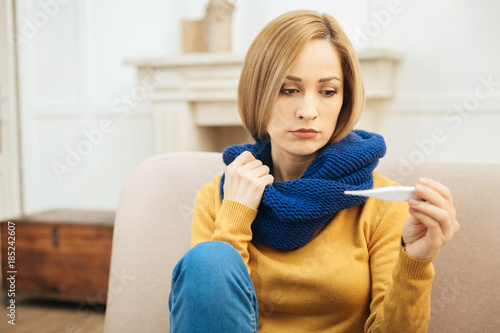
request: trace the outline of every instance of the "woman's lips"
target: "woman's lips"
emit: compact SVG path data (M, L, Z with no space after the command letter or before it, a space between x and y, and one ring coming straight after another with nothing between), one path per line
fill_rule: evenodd
M319 134L318 133L316 130L312 129L300 129L298 130L290 132L295 136L300 139L310 139L315 137Z

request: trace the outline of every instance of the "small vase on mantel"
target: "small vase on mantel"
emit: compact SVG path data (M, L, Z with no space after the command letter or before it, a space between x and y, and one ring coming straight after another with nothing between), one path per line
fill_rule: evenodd
M206 12L204 20L205 40L206 52L231 52L232 48L231 43L232 17L235 5L234 1L226 0L210 0Z

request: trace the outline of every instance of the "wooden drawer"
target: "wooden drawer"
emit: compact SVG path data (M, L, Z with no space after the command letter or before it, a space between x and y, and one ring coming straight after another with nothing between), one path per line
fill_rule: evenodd
M15 223L15 257L16 283L16 297L31 297L56 299L68 301L105 303L109 273L114 217L114 212L62 210L44 212L9 220ZM8 230L7 221L2 221L1 226L2 273L5 278L9 270L7 257L8 243ZM3 278L3 291L8 290L7 281Z

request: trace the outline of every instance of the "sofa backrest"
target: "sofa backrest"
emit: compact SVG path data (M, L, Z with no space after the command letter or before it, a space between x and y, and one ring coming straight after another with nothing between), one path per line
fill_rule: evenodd
M436 273L431 292L431 317L428 332L500 332L500 164L493 164L426 162L416 167L404 163L382 161L376 171L381 173L405 185L414 185L420 176L436 179L451 189L461 229L452 240L442 248L434 263Z
M105 318L105 333L150 332L167 332L169 327L168 297L170 290L171 273L177 262L190 247L191 216L195 197L202 184L209 181L224 170L220 153L191 152L160 154L145 161L136 168L123 185L115 222L107 307ZM500 327L500 283L498 277L500 273L500 205L496 202L500 196L500 165L426 162L417 167L383 160L375 170L405 185L413 185L420 175L435 179L449 186L453 194L461 229L452 241L443 248L435 261L436 275L433 283L431 304L432 310L429 332L494 332Z
M190 247L191 218L195 198L201 186L223 171L224 167L220 153L170 153L158 155L146 160L136 167L123 185L116 214L113 238L112 255L105 320L105 333L169 332L169 321L168 298L170 292L171 274L177 262Z

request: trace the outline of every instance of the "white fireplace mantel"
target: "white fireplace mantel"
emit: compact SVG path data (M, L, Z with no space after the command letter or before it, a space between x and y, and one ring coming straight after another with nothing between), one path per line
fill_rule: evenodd
M179 151L220 151L228 145L246 142L250 139L243 128L236 106L238 82L244 56L236 54L204 53L183 54L184 55L155 58L127 59L124 64L136 66L138 74L138 82L144 82L152 73L159 78L158 83L148 95L153 115L155 153ZM366 50L358 55L362 68L367 102L391 98L394 93L394 78L397 65L402 59L401 55L393 51L381 49Z

